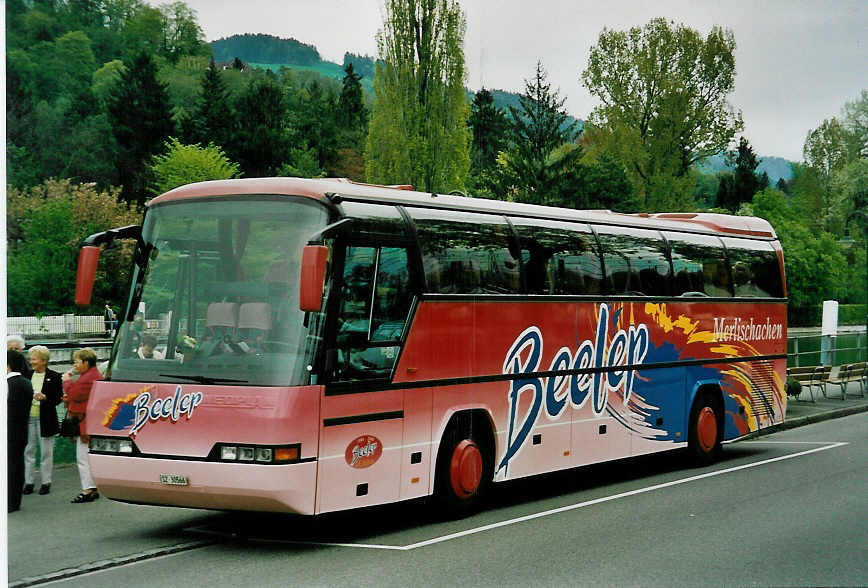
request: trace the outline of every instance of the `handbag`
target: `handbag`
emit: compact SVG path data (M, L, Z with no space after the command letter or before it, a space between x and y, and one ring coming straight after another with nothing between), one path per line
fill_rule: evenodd
M60 436L71 438L78 437L80 434L80 422L78 417L69 415L68 410L60 425Z

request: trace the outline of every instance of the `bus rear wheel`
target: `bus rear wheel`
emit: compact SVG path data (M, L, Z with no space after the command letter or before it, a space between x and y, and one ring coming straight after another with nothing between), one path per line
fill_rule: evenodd
M445 515L450 518L457 518L469 515L477 509L491 482L492 453L478 424L473 418L462 416L450 424L443 437L438 454L435 484L435 496L440 507Z
M688 450L693 461L700 466L709 465L719 458L723 433L722 425L723 421L721 407L710 392L703 392L695 399L691 412L689 427Z

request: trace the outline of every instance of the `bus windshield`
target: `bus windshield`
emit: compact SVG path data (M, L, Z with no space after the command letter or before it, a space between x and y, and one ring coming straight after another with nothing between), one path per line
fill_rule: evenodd
M149 209L145 220L133 278L132 311L118 334L110 375L112 380L156 382L188 382L276 386L303 385L310 381L306 366L311 363L323 317L299 311L298 288L302 250L309 238L327 224L328 214L325 207L305 199L245 196L243 200L220 199L166 204Z

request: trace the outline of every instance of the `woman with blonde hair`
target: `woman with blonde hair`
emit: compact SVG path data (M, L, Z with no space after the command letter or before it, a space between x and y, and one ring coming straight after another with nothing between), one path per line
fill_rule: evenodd
M90 348L84 348L73 353L74 367L63 375L63 387L64 391L63 400L67 405L69 415L79 420L80 433L76 440L76 451L78 470L83 491L70 502L79 503L91 502L99 498L99 494L96 488L90 472L88 457L88 447L89 439L85 432L85 425L86 409L92 387L94 382L102 379L102 375L96 367L97 359L95 352ZM73 371L78 372L79 378L73 382Z
M46 346L38 345L29 349L29 361L33 372L30 378L34 393L28 428L28 441L24 452L25 466L25 482L23 494L31 494L34 489L34 478L36 462L36 446L41 446L40 484L39 495L49 494L52 480L53 458L55 436L59 431L56 407L60 402L63 394L61 374L47 367L51 352Z

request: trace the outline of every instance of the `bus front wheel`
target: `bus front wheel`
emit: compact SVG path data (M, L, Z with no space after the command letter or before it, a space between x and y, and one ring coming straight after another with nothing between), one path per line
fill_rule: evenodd
M491 482L492 454L485 437L483 428L476 419L462 415L450 424L445 433L439 449L435 482L435 495L446 516L453 518L467 516L477 509Z
M714 462L720 455L723 432L723 419L722 408L711 392L706 391L700 393L695 400L691 412L689 427L688 450L693 461L700 466L708 465Z

